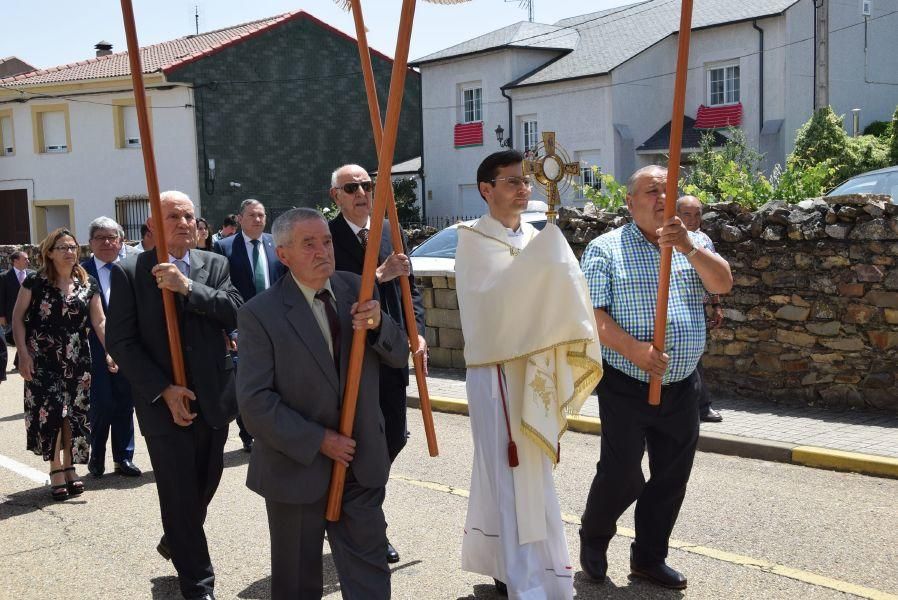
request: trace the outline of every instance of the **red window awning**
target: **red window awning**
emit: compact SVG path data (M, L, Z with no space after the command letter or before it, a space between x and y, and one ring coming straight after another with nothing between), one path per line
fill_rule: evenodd
M694 128L699 129L714 129L740 126L742 117L743 108L741 103L716 106L710 106L700 105L698 110Z
M470 123L460 123L455 125L454 134L454 144L456 148L472 146L479 146L483 145L483 122L472 122Z

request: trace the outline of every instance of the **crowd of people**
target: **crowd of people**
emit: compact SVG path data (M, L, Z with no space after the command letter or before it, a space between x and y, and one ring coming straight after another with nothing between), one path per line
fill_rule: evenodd
M116 475L141 477L134 461L134 412L144 436L157 488L163 533L155 549L175 567L184 598L214 598L215 575L204 531L205 514L221 479L229 423L236 419L243 448L250 453L246 485L264 498L270 528L273 599L320 598L323 592L322 551L326 533L345 598L390 598L390 564L401 559L388 537L383 508L391 465L405 446L409 348L400 281L407 279L418 332L418 351L426 357L424 306L406 251L394 252L387 221L380 240L370 240L373 181L363 167L349 164L333 171L330 194L340 214L329 222L316 210L296 207L279 216L266 234L267 212L261 201L247 198L214 234L189 197L177 190L161 194L161 232L149 218L136 248L125 244L122 226L105 216L89 226L90 258L79 263L80 247L72 231L57 228L40 243L40 268L32 270L25 252L14 252L0 286L0 323L16 345L16 368L23 378L27 449L49 462L50 493L57 502L85 493L75 465L86 465L91 476L104 477L107 441ZM533 183L522 171L523 155L510 149L487 156L475 174L487 213L473 225L459 227L456 284L463 331L474 462L462 550L462 569L492 577L499 592L513 598L573 598L573 572L551 471L558 461L566 421L597 388L602 423L601 452L580 528L580 564L587 577L603 582L608 568L606 552L621 513L636 502L636 536L631 548L630 573L667 588L684 589L688 579L666 563L669 538L685 494L697 445L699 421L723 418L709 404L698 366L706 339L706 304L716 327L721 314L719 297L733 285L729 266L699 229L701 204L688 196L677 203L680 216L664 220L666 170L656 165L636 170L626 186L631 223L594 239L578 262L557 226L538 231L523 221ZM353 335L359 329L366 338L353 436L342 436L338 427ZM662 351L651 344L661 248L674 248L667 341ZM174 295L186 384L177 384L163 308L163 289ZM325 520L327 490L334 461L348 467L339 522ZM378 251L374 300L357 304L365 251L374 242ZM663 379L660 406L646 403L651 376ZM531 318L548 305L565 306L553 320ZM170 255L160 263L154 247L161 236ZM640 463L647 451L651 475L646 482Z

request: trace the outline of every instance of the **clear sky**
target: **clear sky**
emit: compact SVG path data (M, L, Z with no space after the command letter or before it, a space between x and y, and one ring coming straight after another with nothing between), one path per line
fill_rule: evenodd
M44 68L87 59L95 56L94 44L102 40L112 42L115 52L126 49L120 2L112 0L3 0L4 21L0 28L0 58L16 56L37 67ZM343 31L355 35L352 17L331 0L132 0L136 17L139 44L144 46L195 33L194 6L199 8L199 29L203 32L301 9ZM409 58L414 59L510 24L527 20L527 9L520 7L520 0L474 0L460 5L441 5L418 1ZM390 56L394 54L401 0L362 0L370 46ZM535 4L535 21L552 24L559 19L632 3L637 0L533 0Z

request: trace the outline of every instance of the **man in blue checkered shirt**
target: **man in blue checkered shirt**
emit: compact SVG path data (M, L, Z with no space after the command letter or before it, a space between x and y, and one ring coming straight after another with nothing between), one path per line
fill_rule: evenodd
M733 286L729 265L701 236L688 232L678 216L665 221L664 212L667 170L656 165L637 170L628 181L627 206L634 221L591 241L580 262L589 286L603 350L605 373L597 389L602 426L601 453L582 519L580 561L585 574L604 581L607 569L606 548L616 532L616 521L635 500L636 537L631 547L631 574L668 588L684 589L687 579L666 564L669 538L685 495L697 444L699 427L697 365L705 346L705 317L702 304L705 292L724 294ZM661 248L673 247L665 351L660 351L652 345ZM661 404L656 407L648 405L648 383L650 376L662 377ZM646 483L640 466L644 450L649 453L650 479Z

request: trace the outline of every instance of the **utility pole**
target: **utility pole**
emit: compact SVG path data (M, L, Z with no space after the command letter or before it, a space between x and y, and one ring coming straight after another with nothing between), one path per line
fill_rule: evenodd
M828 41L829 27L828 8L829 0L815 0L815 61L814 68L815 72L814 107L816 111L829 105L829 45Z
M199 20L198 5L195 5L195 23L196 35L199 35Z

